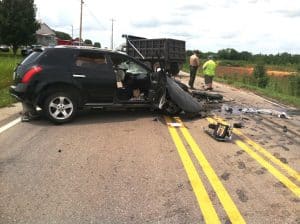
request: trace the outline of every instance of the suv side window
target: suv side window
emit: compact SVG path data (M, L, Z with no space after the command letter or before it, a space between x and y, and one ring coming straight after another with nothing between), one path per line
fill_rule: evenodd
M49 65L47 66L64 67L69 66L72 61L73 53L74 52L69 49L59 48L50 48L41 53L41 55L39 61L42 64Z
M103 65L107 64L107 61L104 55L98 52L79 52L75 60L75 65L79 67L88 68L92 69L97 67Z

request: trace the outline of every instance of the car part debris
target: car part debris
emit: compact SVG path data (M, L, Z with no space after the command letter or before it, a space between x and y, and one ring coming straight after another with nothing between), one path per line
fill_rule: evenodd
M166 124L169 126L174 127L182 127L182 123L172 122L170 122Z
M287 132L288 130L286 126L283 126L283 132Z
M192 96L198 99L202 100L206 99L204 100L211 101L222 101L223 99L223 95L220 94L208 93L204 91L195 90L197 91L192 91Z
M231 108L227 108L225 111L231 114L233 113L233 109Z
M239 122L238 123L234 123L233 126L235 128L242 128L244 126L243 123Z
M261 109L249 108L245 108L231 107L226 104L223 104L222 106L222 110L224 113L237 114L245 113L246 114L263 114L275 116L280 117L278 118L290 119L290 115L289 117L286 112L282 111L279 111L271 109Z
M208 125L209 129L212 129L212 131L210 131L206 130L206 133L213 137L215 139L219 141L226 141L231 140L232 136L232 128L230 124L223 122L219 122L215 124L211 123Z
M241 112L246 113L257 113L257 110L252 108L243 108L241 111Z
M280 118L288 118L287 114L284 112L282 112L270 109L259 109L258 108L257 113L261 114L265 114L272 115L276 116Z

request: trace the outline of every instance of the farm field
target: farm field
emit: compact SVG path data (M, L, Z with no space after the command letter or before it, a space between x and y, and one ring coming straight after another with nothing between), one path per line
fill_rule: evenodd
M218 66L217 69L217 74L221 75L230 74L251 75L253 72L254 68L252 67L244 67L226 66ZM283 71L275 70L271 70L267 69L267 74L273 76L286 76L293 75L297 72Z
M254 67L246 67L224 66L222 65L217 68L215 80L224 83L238 87L248 89L257 93L258 94L277 100L283 103L289 104L300 108L300 76L299 72L294 71L278 70L274 70L270 69L266 66L265 80L257 79L253 76L254 71ZM260 85L260 81L264 82L263 86Z

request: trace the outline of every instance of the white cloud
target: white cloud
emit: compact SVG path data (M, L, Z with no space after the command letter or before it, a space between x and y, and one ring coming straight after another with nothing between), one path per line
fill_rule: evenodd
M83 15L83 38L101 42L103 47L109 47L111 35L111 18L115 18L114 27L114 45L116 46L124 42L121 34L129 34L151 38L174 38L185 40L187 49L198 49L202 51L216 51L220 49L230 47L241 51L245 50L255 53L275 53L287 51L291 53L300 53L300 43L298 39L300 32L298 28L300 20L300 6L297 0L288 0L218 0L214 1L204 0L189 0L185 1L179 0L160 0L145 1L129 0L125 1L117 0L104 1L92 0L84 0ZM51 0L35 0L38 10L38 17L54 29L66 32L71 34L71 26L74 26L74 36L78 36L79 26L80 0Z

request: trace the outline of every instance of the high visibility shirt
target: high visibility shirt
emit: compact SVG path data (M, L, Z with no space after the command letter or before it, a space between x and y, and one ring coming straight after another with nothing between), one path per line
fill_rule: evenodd
M200 63L199 60L199 58L194 54L195 55L191 55L190 58L190 65L193 66L197 66L198 67Z
M216 67L216 63L212 60L208 60L208 61L204 63L203 68L203 73L204 75L213 76L215 75Z

